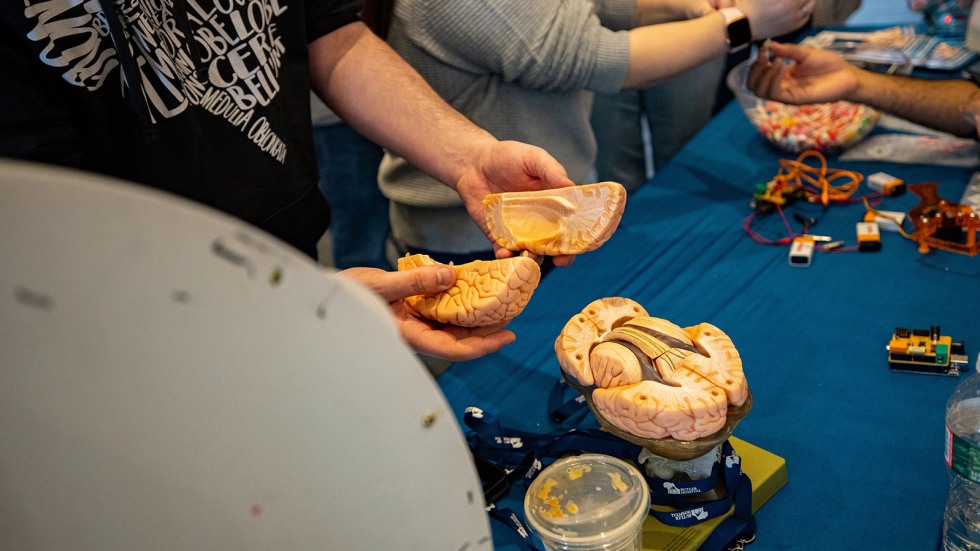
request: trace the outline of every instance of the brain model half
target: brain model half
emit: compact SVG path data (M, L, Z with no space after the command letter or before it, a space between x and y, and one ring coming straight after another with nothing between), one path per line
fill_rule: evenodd
M529 301L540 280L541 272L537 262L527 257L519 256L491 261L476 261L460 265L453 265L457 273L457 280L452 287L440 293L425 295L417 295L404 299L407 305L424 317L444 323L467 327L488 326L506 323L521 313ZM440 264L425 255L412 255L398 259L398 270L405 270L423 266Z
M596 249L608 240L617 228L625 206L627 192L620 184L611 182L528 192L512 192L488 195L484 200L485 217L493 239L502 247L513 250L526 250L536 254L549 255L579 254Z
M682 441L691 441L716 434L727 426L729 431L750 407L750 396L738 352L726 334L708 323L682 328L666 320L650 317L640 305L629 299L615 297L596 300L568 321L555 343L556 354L566 378L589 398L589 404L600 420L625 434L619 434L644 445L640 440L670 438Z

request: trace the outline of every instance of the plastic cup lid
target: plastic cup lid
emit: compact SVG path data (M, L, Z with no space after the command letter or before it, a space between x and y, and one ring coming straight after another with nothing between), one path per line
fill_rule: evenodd
M527 491L524 504L527 521L531 529L546 543L559 543L563 549L580 549L599 544L610 545L633 538L649 511L650 499L648 484L636 468L617 458L599 454L586 454L560 459L542 471L532 483Z

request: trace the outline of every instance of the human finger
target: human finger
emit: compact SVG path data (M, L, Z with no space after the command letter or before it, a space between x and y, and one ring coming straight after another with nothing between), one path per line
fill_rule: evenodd
M448 325L436 326L424 320L414 318L401 324L401 334L411 347L423 354L452 361L464 361L480 357L496 351L516 340L516 336L512 331L495 328L466 328Z
M779 83L781 83L783 70L782 63L776 62L769 70L761 72L752 89L759 97L778 99L780 88Z
M766 60L760 53L759 57L749 66L749 69L746 75L746 87L751 90L755 90L759 81L763 78L764 74L772 70L770 61Z
M548 188L570 187L576 185L569 178L565 169L561 164L543 149L535 147L527 148L525 159L525 165L529 174L545 183Z
M789 59L798 62L806 58L811 51L808 47L772 41L771 41L769 46L771 54L776 57Z
M576 257L576 255L558 255L551 258L556 267L566 267L572 264Z
M515 341L516 337L512 331L499 331L490 335L484 336L473 336L460 339L445 336L435 332L424 340L422 345L415 348L422 354L455 362L476 359L497 351Z
M758 97L768 98L772 96L775 91L772 87L775 80L780 72L782 63L778 61L772 62L758 61L751 66L746 81L746 86L755 93Z
M544 262L544 256L526 251L514 251L501 247L496 249L495 256L498 259L508 258L519 255L523 255L530 258L540 265ZM556 255L551 258L553 263L557 267L566 267L572 264L577 255Z
M422 294L430 294L444 291L455 283L456 277L456 271L450 265L435 265L391 272L372 268L350 268L340 273L356 278L380 295L389 303L398 300L411 296Z

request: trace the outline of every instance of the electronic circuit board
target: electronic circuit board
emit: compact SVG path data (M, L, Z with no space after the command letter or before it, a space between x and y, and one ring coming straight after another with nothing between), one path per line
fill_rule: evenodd
M967 360L964 343L954 342L951 337L941 335L939 326L933 326L929 329L896 328L886 349L888 353L888 359L890 370L898 372L958 376L966 370Z

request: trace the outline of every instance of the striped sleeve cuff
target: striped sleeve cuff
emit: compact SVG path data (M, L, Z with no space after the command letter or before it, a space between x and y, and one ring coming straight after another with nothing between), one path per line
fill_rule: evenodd
M604 30L599 36L596 60L596 67L585 87L593 92L611 93L620 91L626 78L629 62L629 33L625 31L613 31Z

